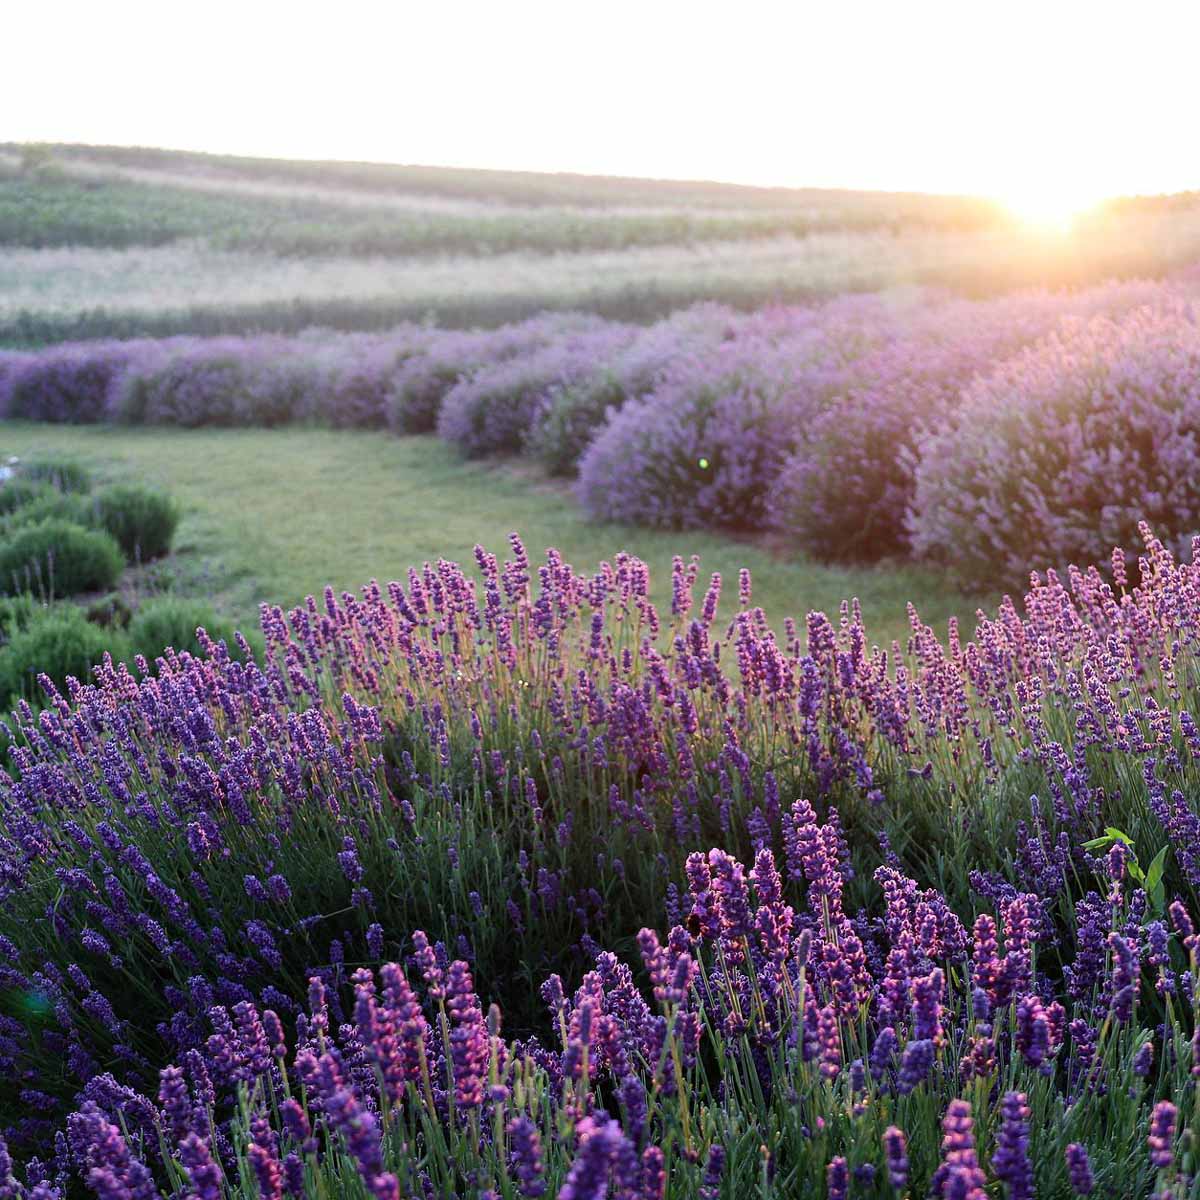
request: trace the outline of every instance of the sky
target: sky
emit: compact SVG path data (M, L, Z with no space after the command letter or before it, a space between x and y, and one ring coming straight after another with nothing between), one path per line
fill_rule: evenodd
M156 146L295 158L323 158L720 180L760 184L973 193L1020 201L1072 204L1110 195L1200 189L1195 127L1200 103L1194 59L1200 28L1200 3L1156 0L1003 2L911 0L793 0L789 3L640 0L466 2L462 0L173 2L42 0L6 6L0 67L0 141L63 141Z

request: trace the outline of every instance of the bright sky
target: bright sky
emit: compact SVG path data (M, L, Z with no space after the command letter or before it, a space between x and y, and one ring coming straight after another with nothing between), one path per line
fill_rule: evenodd
M639 0L390 0L291 0L153 0L41 0L5 5L0 92L0 140L57 140L162 146L238 153L728 180L751 183L958 192L1082 202L1109 194L1200 189L1195 55L1200 39L1200 6L1192 0L999 0L779 0Z

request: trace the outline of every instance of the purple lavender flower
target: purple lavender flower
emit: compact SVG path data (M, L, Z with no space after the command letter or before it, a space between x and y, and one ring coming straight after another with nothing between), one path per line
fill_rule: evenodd
M1005 1184L1009 1200L1033 1200L1034 1192L1033 1171L1029 1156L1029 1123L1030 1111L1025 1094L1008 1091L1001 1102L1001 1123L996 1135L996 1149L992 1157L992 1166L997 1178Z
M610 1173L623 1146L629 1145L616 1122L603 1116L585 1118L578 1125L579 1151L559 1192L559 1200L601 1200L607 1192Z
M932 1193L944 1200L984 1200L986 1177L977 1162L971 1108L964 1100L951 1100L943 1119L942 1162L933 1176Z
M882 1135L889 1181L895 1191L902 1192L907 1188L909 1168L909 1162L907 1154L907 1142L904 1132L896 1126L889 1126Z
M511 1149L512 1167L521 1195L531 1200L542 1196L546 1189L540 1139L537 1127L528 1116L520 1116L508 1121L507 1130Z
M1070 1186L1074 1194L1081 1197L1090 1196L1094 1190L1095 1180L1086 1148L1078 1143L1069 1143L1066 1148L1065 1155Z
M721 1182L724 1175L726 1156L724 1147L714 1142L710 1147L706 1161L699 1191L700 1200L718 1200L720 1193Z
M1170 1101L1162 1100L1157 1103L1152 1112L1148 1137L1149 1154L1151 1165L1157 1170L1168 1170L1174 1162L1174 1144L1178 1112L1176 1108Z
M828 1164L826 1174L827 1200L846 1200L849 1186L849 1175L847 1161L843 1156L835 1156Z

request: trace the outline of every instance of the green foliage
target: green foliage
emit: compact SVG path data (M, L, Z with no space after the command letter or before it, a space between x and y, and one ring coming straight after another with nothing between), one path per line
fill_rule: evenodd
M92 667L101 663L105 651L112 651L115 657L123 657L123 646L119 637L89 622L82 612L73 605L61 604L43 611L24 623L0 650L0 700L7 708L20 697L35 703L45 698L37 676L44 673L62 690L69 675L84 683L90 680Z
M0 547L0 594L31 592L46 600L112 588L124 567L124 558L116 541L106 531L86 529L71 522L54 518L18 528Z
M128 601L118 592L114 592L90 603L85 610L88 621L105 628L127 628L131 620L133 611Z
M20 469L22 478L31 481L45 481L64 493L84 493L91 489L91 475L89 470L79 462L66 457L54 456L42 456L22 465Z
M35 501L51 493L54 489L48 484L20 478L14 478L0 485L0 517L14 513Z
M95 502L89 497L81 494L60 492L51 485L31 485L30 499L0 519L0 534L7 535L18 528L50 519L59 519L90 528L96 524L97 511Z
M12 596L0 596L0 644L5 643L34 619L41 606L34 597L28 594Z
M197 634L198 628L202 628L213 642L223 641L231 657L244 662L246 656L235 639L235 630L232 624L218 617L209 605L201 601L179 597L162 597L147 602L140 607L130 622L128 631L132 654L142 654L150 664L169 647L198 657L206 652ZM259 659L262 654L261 638L254 634L249 640L253 654Z
M138 563L152 560L168 553L181 515L178 505L167 493L138 484L118 484L104 490L97 498L97 515L100 525L116 539L128 561Z

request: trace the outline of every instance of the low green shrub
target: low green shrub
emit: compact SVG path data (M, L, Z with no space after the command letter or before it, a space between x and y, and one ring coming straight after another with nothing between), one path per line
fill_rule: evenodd
M168 552L180 518L179 507L170 495L139 484L118 484L106 489L97 497L97 513L99 524L114 537L130 562L145 562L163 556Z
M28 594L12 596L0 596L0 644L7 642L20 630L33 621L41 606L33 596Z
M11 514L25 507L33 501L50 493L54 490L49 484L18 478L9 481L0 486L0 516Z
M113 592L94 601L87 606L85 613L87 620L92 623L107 628L127 628L132 618L133 611L128 601L118 592Z
M20 527L0 544L0 594L13 595L28 591L45 599L111 589L125 565L119 544L105 531L85 528L73 522L52 518L34 524Z
M43 481L51 484L62 492L81 493L87 492L91 486L91 473L85 466L72 459L55 456L44 456L24 464L20 468L21 477L28 481Z
M45 698L37 677L44 673L62 690L69 675L84 683L90 681L92 668L101 662L106 651L112 651L114 658L125 657L125 646L122 638L89 622L81 611L73 605L61 604L43 611L18 630L0 650L0 699L6 708L22 698L36 704Z
M245 662L245 655L236 640L234 626L220 617L205 602L176 597L160 597L143 604L132 618L128 631L132 654L142 654L150 665L168 647L200 657L204 652L196 633L198 627L202 627L214 642L224 641L231 657ZM261 640L254 636L250 640L251 651L257 659L262 655Z
M73 493L63 493L48 485L34 485L43 487L27 501L0 519L0 536L9 535L16 529L51 519L63 520L85 527L95 527L97 520L97 510L95 502L90 496Z

